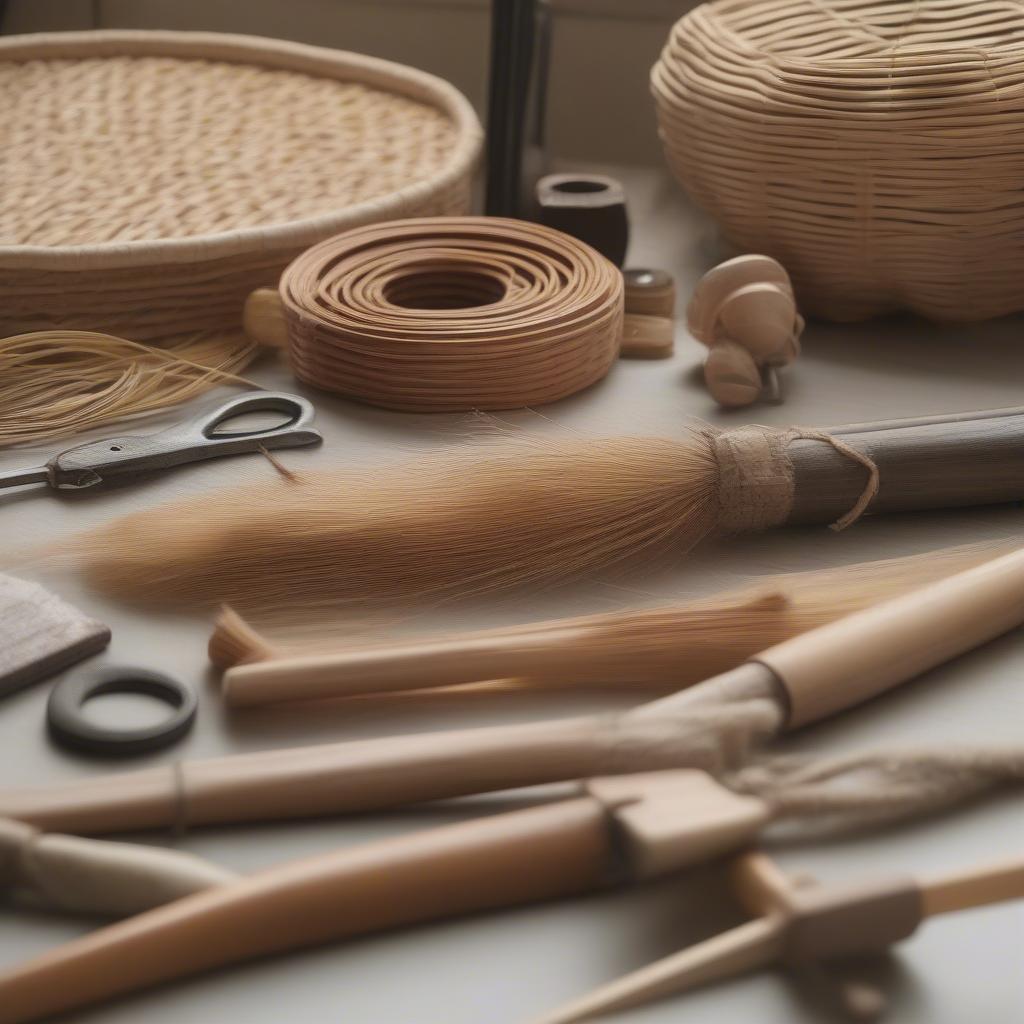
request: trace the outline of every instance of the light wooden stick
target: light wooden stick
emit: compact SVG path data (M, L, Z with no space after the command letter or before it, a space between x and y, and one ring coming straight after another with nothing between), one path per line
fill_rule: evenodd
M925 916L929 916L972 908L1004 901L1024 898L1024 856L999 863L970 869L923 881L920 886Z
M604 986L552 1013L541 1016L532 1024L570 1024L642 1005L656 999L675 994L771 965L781 956L786 923L779 917L763 917L749 922L657 961Z

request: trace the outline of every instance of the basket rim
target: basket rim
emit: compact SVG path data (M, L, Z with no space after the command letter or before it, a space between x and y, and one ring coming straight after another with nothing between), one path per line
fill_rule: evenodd
M0 245L0 267L8 269L73 270L116 268L215 260L258 251L270 252L305 247L329 235L376 219L382 212L393 217L396 199L406 205L428 197L474 172L482 148L483 130L471 103L456 87L436 75L391 61L343 50L242 34L153 30L93 30L87 31L24 34L0 39L0 62L102 56L166 56L252 64L368 84L433 106L449 116L458 134L445 166L424 180L339 211L270 225L187 237L57 246Z

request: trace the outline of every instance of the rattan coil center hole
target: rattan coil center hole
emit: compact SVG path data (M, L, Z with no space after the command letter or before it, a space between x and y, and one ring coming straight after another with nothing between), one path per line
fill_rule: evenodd
M491 305L504 299L508 290L505 280L469 265L461 266L412 268L397 275L383 286L383 297L393 305L409 309L442 310L473 308Z

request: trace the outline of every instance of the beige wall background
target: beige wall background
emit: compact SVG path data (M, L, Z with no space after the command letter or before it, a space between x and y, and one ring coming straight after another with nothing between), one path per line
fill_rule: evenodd
M250 33L351 50L391 59L441 75L459 87L483 114L486 98L490 5L488 0L10 0L3 30L8 33L93 28L156 28ZM555 157L644 164L661 161L647 82L649 69L659 53L672 23L693 5L685 0L552 0L553 36L548 115L548 144Z

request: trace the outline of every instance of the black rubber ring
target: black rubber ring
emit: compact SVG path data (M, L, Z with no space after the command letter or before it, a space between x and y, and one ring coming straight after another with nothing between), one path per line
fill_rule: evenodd
M108 666L91 672L77 673L62 680L52 690L47 707L47 721L50 737L63 746L81 751L109 756L127 756L154 751L169 745L183 737L192 727L197 712L197 699L193 690L172 677L153 671L130 667ZM114 693L140 694L155 697L171 706L175 712L166 719L151 726L117 729L95 724L86 718L82 710L85 703L96 696Z

